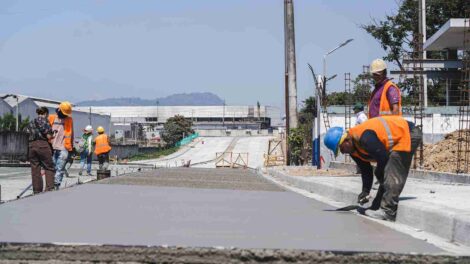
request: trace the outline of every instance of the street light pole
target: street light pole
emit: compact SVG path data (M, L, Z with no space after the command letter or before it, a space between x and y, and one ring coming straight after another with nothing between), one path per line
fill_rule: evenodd
M19 130L19 99L17 95L15 96L16 98L16 103L17 101L16 108L16 132L20 131Z
M317 92L317 120L316 124L317 132L317 157L316 155L317 160L316 165L317 163L317 169L321 169L321 157L320 153L321 145L321 138L320 121L321 107L320 92ZM328 55L329 55L340 48L343 47L352 41L353 41L353 39L349 39L347 40L328 52L323 56L323 73L321 85L322 96L326 97L326 83L327 79L326 74L326 59Z

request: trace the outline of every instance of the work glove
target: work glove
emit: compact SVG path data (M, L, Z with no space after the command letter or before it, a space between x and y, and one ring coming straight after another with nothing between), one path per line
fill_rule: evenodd
M362 205L368 202L369 200L369 192L362 191L358 196L358 203Z

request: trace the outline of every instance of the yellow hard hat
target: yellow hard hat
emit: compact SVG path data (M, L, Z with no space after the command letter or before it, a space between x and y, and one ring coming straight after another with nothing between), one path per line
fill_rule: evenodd
M97 132L100 133L104 133L105 131L105 129L101 126L100 125L97 129Z
M370 68L370 73L376 73L381 72L386 69L387 69L387 66L385 62L381 59L376 59L371 63Z
M66 101L65 101L61 103L60 102L59 108L62 113L67 116L73 115L72 114L72 106L70 102Z

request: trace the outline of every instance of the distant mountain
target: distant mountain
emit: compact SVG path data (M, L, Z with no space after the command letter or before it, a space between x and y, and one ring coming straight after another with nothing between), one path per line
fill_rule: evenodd
M176 94L161 98L151 99L142 99L137 97L121 98L114 98L99 100L94 100L84 101L76 103L77 106L155 106L157 101L160 106L204 106L223 105L224 101L218 96L212 93L206 92L202 93L188 93Z

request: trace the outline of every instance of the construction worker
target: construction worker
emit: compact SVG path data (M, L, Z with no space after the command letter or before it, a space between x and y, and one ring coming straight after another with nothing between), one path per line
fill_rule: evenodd
M100 126L97 128L98 136L94 139L95 145L95 154L97 155L99 164L99 170L107 170L109 163L109 152L111 151L111 147L110 145L108 136L103 132L105 132L104 127Z
M38 116L28 124L26 130L29 136L29 158L31 169L33 193L36 194L43 191L43 181L41 173L41 168L43 168L45 173L46 186L45 191L50 191L54 189L54 183L55 167L52 158L52 151L48 142L52 138L53 134L52 129L48 121L49 110L45 107L39 107L36 111Z
M86 168L87 174L88 176L92 176L91 171L92 164L93 144L93 129L91 125L87 125L84 130L84 132L81 137L79 142L77 151L80 155L80 168L79 175L82 175L84 169L86 164Z
M376 196L368 210L363 210L362 213L374 218L385 220L394 221L396 217L397 208L400 194L405 184L409 171L412 159L417 147L422 140L422 131L413 123L407 121L399 116L385 116L370 119L360 125L354 127L345 133L342 127L334 127L329 129L324 139L325 145L337 155L338 151L349 154L360 168L362 180L362 191L358 197L358 202L362 204L367 203L373 180L373 173L376 176L380 184ZM370 162L377 162L377 166L374 172Z
M65 172L65 166L69 158L73 152L73 137L74 139L73 131L72 106L70 102L65 101L65 102L60 103L59 107L56 110L56 115L49 115L49 122L52 128L53 133L53 137L51 141L53 152L53 159L55 166L56 171L55 175L54 184L56 189L59 189Z
M355 125L357 125L361 124L366 121L368 120L367 116L364 112L364 107L362 103L358 102L354 105L353 109L354 113L356 116L356 120Z
M369 101L369 113L368 117L373 118L378 116L391 115L401 115L401 94L399 89L397 85L387 78L387 66L385 62L381 59L377 59L371 62L370 68L370 72L374 81L375 87L371 94Z

